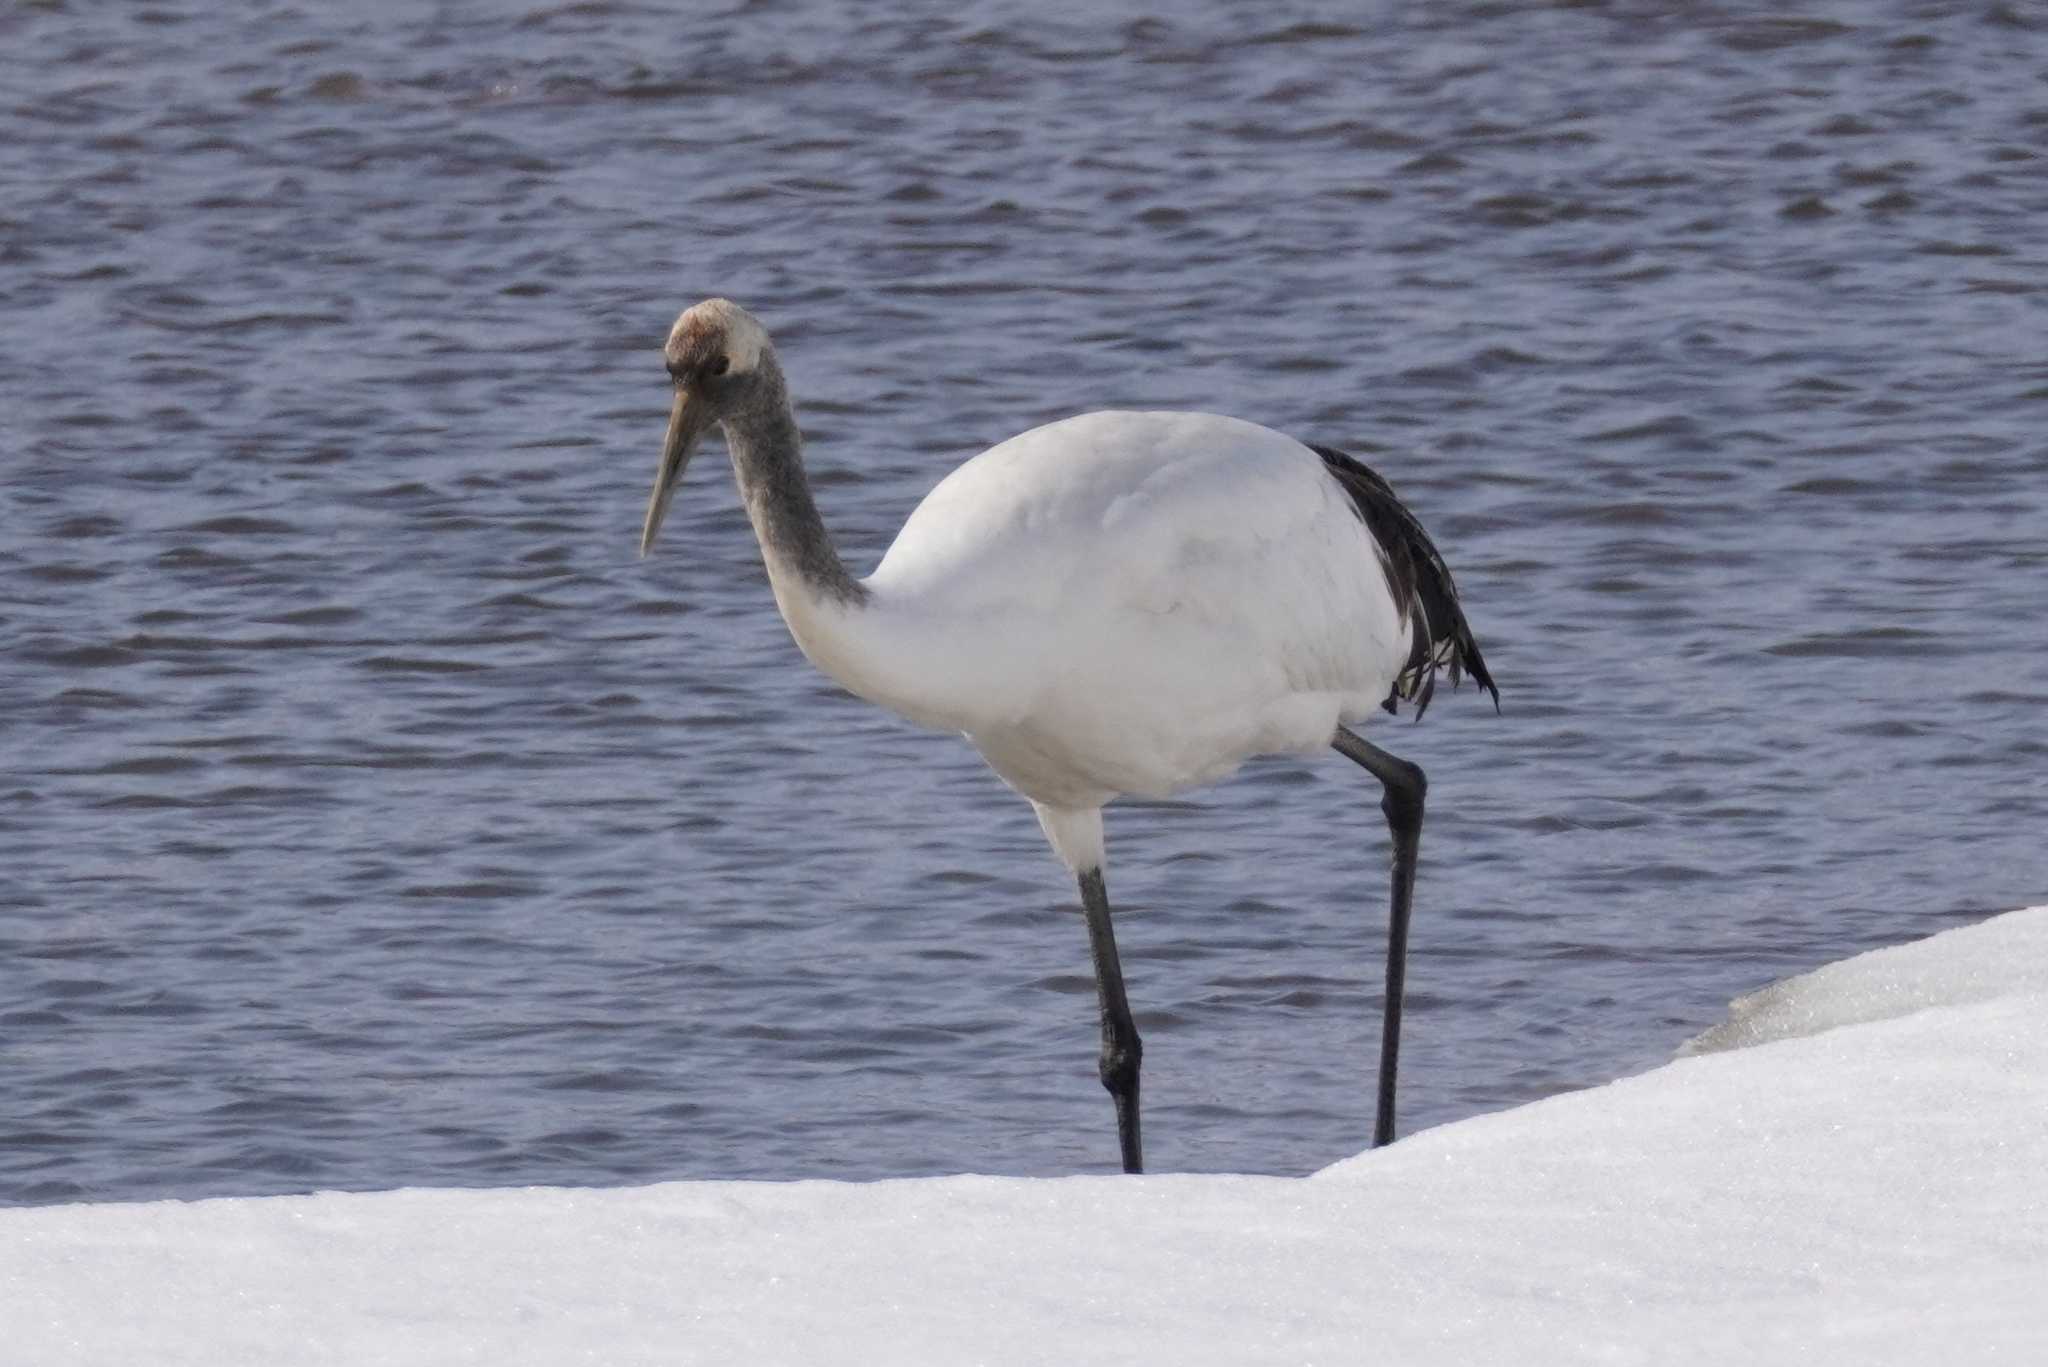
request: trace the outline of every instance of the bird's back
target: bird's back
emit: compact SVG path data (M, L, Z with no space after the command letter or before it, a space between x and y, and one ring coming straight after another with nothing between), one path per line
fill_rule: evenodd
M884 602L933 624L925 649L974 696L956 718L1002 775L1030 797L1056 806L1087 806L1124 792L1158 795L1224 776L1252 754L1309 751L1326 746L1339 720L1358 720L1385 698L1411 653L1411 633L1369 529L1319 454L1291 438L1248 422L1209 414L1098 412L1027 431L966 462L938 485L911 516L868 584Z

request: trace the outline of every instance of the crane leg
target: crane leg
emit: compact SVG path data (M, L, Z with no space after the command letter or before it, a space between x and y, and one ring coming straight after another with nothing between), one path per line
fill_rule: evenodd
M1422 768L1378 748L1340 725L1332 742L1334 748L1367 770L1383 784L1382 807L1393 841L1392 884L1383 1027L1373 1145L1379 1148L1394 1139L1396 1086L1408 935L1418 851L1427 784Z
M1142 1044L1130 1012L1113 932L1103 873L1099 867L1078 875L1099 997L1102 1038L1098 1072L1115 1105L1124 1172L1139 1173L1143 1170L1140 1124L1139 1091Z

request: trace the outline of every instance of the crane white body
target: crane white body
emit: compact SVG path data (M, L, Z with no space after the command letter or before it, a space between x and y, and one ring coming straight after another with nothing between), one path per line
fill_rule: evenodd
M858 606L807 602L791 566L768 565L795 640L810 660L852 692L926 725L963 732L1004 780L1035 804L1056 851L1076 872L1102 862L1099 808L1122 793L1159 797L1226 777L1252 755L1324 751L1342 722L1361 720L1381 703L1410 653L1411 625L1397 609L1375 542L1320 456L1296 440L1246 421L1199 412L1095 412L1022 432L960 465L923 499L864 586L871 596Z

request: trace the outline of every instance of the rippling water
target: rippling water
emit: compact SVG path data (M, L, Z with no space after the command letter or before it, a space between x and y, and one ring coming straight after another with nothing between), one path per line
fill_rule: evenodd
M1470 690L1370 732L1433 776L1412 970L1404 1124L1429 1125L1653 1065L1739 991L1798 968L2046 894L2048 371L2048 94L2042 12L2018 3L1383 5L1369 23L1296 8L1186 5L1115 23L1063 5L908 16L813 0L684 18L636 5L104 6L71 0L0 13L0 447L8 464L0 555L0 1199L19 1202L385 1186L1113 1169L1117 1147L1095 1066L1092 984L1074 895L1029 814L957 739L919 733L839 693L801 663L775 613L727 476L700 464L653 559L634 547L667 402L657 345L678 308L713 292L746 301L778 334L834 530L864 568L923 491L961 457L1039 420L1113 404L1216 408L1359 451L1393 479L1450 556L1506 703L1499 717ZM1155 1168L1302 1172L1358 1150L1368 1133L1386 867L1376 790L1337 759L1265 763L1188 801L1114 809L1110 881L1147 1054L1148 1151Z

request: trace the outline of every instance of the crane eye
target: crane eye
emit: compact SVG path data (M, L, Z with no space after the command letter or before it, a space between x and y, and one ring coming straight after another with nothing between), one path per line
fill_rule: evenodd
M707 368L709 374L716 376L723 376L729 371L729 360L727 356L721 354L712 361Z

